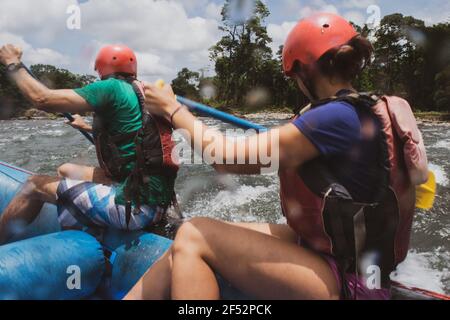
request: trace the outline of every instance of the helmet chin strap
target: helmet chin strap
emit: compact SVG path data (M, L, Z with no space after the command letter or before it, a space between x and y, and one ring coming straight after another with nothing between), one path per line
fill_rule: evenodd
M311 90L312 86L312 84L308 81L304 81L300 75L297 75L296 78L298 84L301 89L306 96L310 101L311 102L318 100L317 96L313 93L315 91Z

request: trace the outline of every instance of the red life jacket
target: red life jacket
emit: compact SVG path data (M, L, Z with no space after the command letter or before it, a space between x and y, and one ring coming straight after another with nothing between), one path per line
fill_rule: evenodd
M428 176L427 161L424 144L409 104L401 98L384 96L380 98L372 95L350 94L322 101L313 107L318 109L322 105L331 101L345 101L358 108L370 109L380 123L382 132L380 140L383 152L383 157L378 165L379 173L384 181L377 192L379 201L375 203L358 203L353 200L352 196L336 178L324 159L319 158L303 165L299 171L285 170L280 171L282 209L289 225L298 234L302 244L318 252L335 256L342 273L351 272L365 272L360 262L380 267L382 285L388 286L390 274L400 262L404 260L407 254L415 206L415 186L426 182Z
M169 181L170 190L164 190L165 195L159 195L159 199L167 199L157 205L159 205L164 208L168 207L174 199L174 192L173 187L179 166L172 158L172 151L175 145L172 136L173 128L165 119L151 115L144 110L144 92L142 83L134 79L119 77L117 78L131 83L138 99L142 115L142 128L136 131L125 134L110 135L106 125L99 116L94 116L94 136L96 144L97 157L101 167L114 181L121 182L128 178L130 178L125 190L125 195L129 206L133 200L138 205L140 205L137 195L140 193L140 186L145 185L145 181L148 176L155 175L161 175L166 177ZM129 144L131 143L135 144L135 151L133 155L128 156L121 154L120 146ZM132 172L127 172L126 166L131 163L135 163L134 168Z

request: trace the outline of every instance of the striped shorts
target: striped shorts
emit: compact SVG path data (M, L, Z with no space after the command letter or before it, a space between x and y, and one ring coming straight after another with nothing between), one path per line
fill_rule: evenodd
M140 208L135 207L131 207L131 215L127 218L125 205L120 205L115 203L116 190L114 186L110 186L89 182L67 179L63 179L58 186L57 195L58 219L63 229L78 229L82 230L92 228L101 229L112 228L122 230L134 231L143 229L160 221L166 210L156 206L141 205Z

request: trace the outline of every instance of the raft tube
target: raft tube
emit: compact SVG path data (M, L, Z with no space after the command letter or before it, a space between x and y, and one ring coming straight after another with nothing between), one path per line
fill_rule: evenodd
M110 260L112 268L110 278L105 279L104 288L105 290L103 298L108 299L118 300L123 298L154 263L168 250L172 243L169 239L154 234L143 232L129 232L114 230L110 230L104 235L103 244L112 254Z
M0 162L0 217L4 210L8 205L32 173L28 171L21 169L6 163ZM56 206L49 204L45 204L40 214L30 226L18 226L19 230L17 235L12 241L16 241L42 235L61 231L57 218L57 213Z
M83 246L77 246L79 240L79 233L64 232L64 237L58 237L58 245L61 250L51 252L43 248L50 242L55 240L55 235L44 237L33 238L33 237L61 231L57 218L57 210L55 205L46 204L37 219L30 225L24 228L13 241L31 238L27 241L14 242L1 248L0 256L4 250L18 253L5 255L4 273L0 273L0 299L9 297L13 299L70 299L80 297L84 298L93 293L92 288L99 286L99 291L89 298L112 299L122 299L146 271L170 246L172 241L166 238L144 232L126 232L115 230L106 230L103 243L98 243L93 237L86 235L95 241L97 248L103 248L107 253L107 258L110 265L108 274L104 276L100 284L97 277L102 275L105 261L99 260L97 255L92 254L92 250L81 250ZM84 278L87 283L83 285L87 290L70 295L54 286L60 282L60 278L52 279L45 270L52 270L54 264L61 268L69 261L75 261L79 259L85 261L87 270L103 270L95 275ZM9 164L0 162L0 216L16 194L32 173ZM40 276L48 280L41 283L40 288L45 288L54 292L50 297L50 293L39 295L30 292L30 296L26 296L18 286L15 295L2 296L2 284L14 286L15 281L19 281L18 275L8 272L13 266L20 266L24 276L20 280L23 288L33 287ZM24 269L27 263L31 263L30 268L34 270L34 274L28 275L28 270ZM71 250L72 245L74 253L72 257ZM66 252L61 249L66 248ZM38 250L35 254L33 250Z
M101 244L85 233L70 231L48 235L14 243L0 247L0 299L80 299L84 298L95 299L121 299L145 273L150 266L165 253L172 243L169 239L154 234L143 232L128 232L108 230ZM0 216L11 200L31 173L25 170L0 162ZM57 219L56 206L46 204L38 217L30 226L25 227L19 238L23 239L54 232L60 229ZM393 299L407 299L424 300L428 299L449 300L448 296L420 289L407 287L393 282ZM67 290L65 284L69 275L66 268L70 265L79 265L84 273L81 290ZM218 276L222 297L226 299L245 299L249 298L233 288ZM110 261L105 266L105 258ZM104 257L103 252L108 253Z
M105 260L101 245L91 236L83 232L73 231L67 231L37 237L8 244L0 247L0 300L62 300L83 299L91 296L96 290L102 278L105 268Z

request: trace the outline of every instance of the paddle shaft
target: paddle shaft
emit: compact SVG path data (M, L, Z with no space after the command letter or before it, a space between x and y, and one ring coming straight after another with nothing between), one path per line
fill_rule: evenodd
M93 144L95 144L95 142L93 136L89 133L83 130L79 129L77 130L87 139ZM63 116L68 120L71 122L73 122L75 120L71 114L69 113L63 113Z
M87 139L93 144L95 144L95 142L91 134L83 130L79 129L77 130ZM63 113L63 116L68 120L71 122L72 122L75 120L71 114L69 113ZM24 67L25 69L30 75L31 76L38 81L39 81L29 68L25 67Z
M248 130L253 129L259 132L268 130L265 127L229 114L218 110L200 103L196 102L180 96L176 96L178 102L188 107L192 111L204 116L208 116L215 119L234 125L240 128Z

